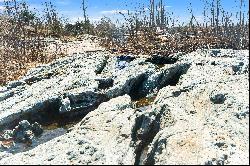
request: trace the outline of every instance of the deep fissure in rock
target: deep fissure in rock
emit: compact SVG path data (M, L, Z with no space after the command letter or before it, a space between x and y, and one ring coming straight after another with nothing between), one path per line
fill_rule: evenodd
M52 73L45 73L47 74L37 76L33 76L25 80L25 81L27 85L31 85L42 80L46 79L50 79L58 74Z
M108 63L108 59L110 58L106 57L102 65L99 69L94 72L97 74L101 74L107 65Z
M160 120L161 114L157 114L155 120L151 121L150 119L150 115L149 117L143 114L139 117L136 120L135 128L133 129L132 140L133 142L137 142L135 153L136 154L135 161L134 165L143 165L143 156L146 152L144 151L147 150L147 149L149 145L153 140L157 133L159 132L160 128ZM143 131L139 129L142 129L144 126L145 128L145 126L150 129L147 131Z
M56 118L59 113L59 111L58 111L60 106L59 103L60 102L59 99L53 99L50 101L45 101L41 103L38 103L30 109L34 111L28 111L27 109L27 112L22 114L23 113L19 113L23 115L21 115L17 118L1 126L0 127L1 130L11 129L18 125L19 122L23 120L27 120L32 123L37 122L41 124L46 124L51 121L52 121L52 119Z
M23 143L14 143L18 146L11 147L4 150L7 151L13 154L15 154L29 150L30 150L36 147L40 144L41 144L45 143L70 131L69 128L73 126L77 123L81 121L88 113L94 110L103 102L107 101L109 99L105 98L104 99L100 99L95 105L89 105L88 108L71 110L68 112L64 113L60 113L59 111L62 104L60 100L61 99L56 99L49 101L45 101L44 103L40 103L38 104L42 106L40 110L36 111L34 111L31 113L26 113L13 121L11 124L4 124L1 129L0 133L5 130L13 130L21 121L26 120L31 124L33 124L37 122L41 125L44 131L40 136L36 137L33 138L31 144L27 145ZM8 142L14 142L14 138L13 140L5 140Z
M152 55L151 57L146 60L146 62L149 62L154 64L157 65L173 64L175 64L178 60L178 58L167 56L156 55Z
M121 56L117 56L117 61L125 61L129 63L136 59L135 57L127 55L119 55Z
M161 73L157 79L156 86L151 89L146 90L148 91L142 90L145 83L148 79L149 78L146 74L139 78L139 79L140 80L135 83L130 91L129 95L130 95L132 100L134 101L138 101L147 96L151 94L154 89L157 91L153 93L157 93L162 88L170 85L171 86L176 86L179 82L182 75L186 74L191 65L187 64L182 64L184 65L177 66L171 69L170 69L169 73L171 74ZM166 78L167 77L169 78Z
M168 79L164 79L164 77L163 79L164 75L161 75L161 79L160 77L159 82L158 90L170 85L171 86L176 86L179 82L182 75L186 74L188 70L190 67L190 65L186 64L182 65L184 66L178 66L178 68L176 70L178 71L174 72L173 70L173 74L170 74Z
M28 122L33 123L37 122L43 126L45 128L50 128L51 125L53 129L58 128L66 128L70 124L75 124L79 122L90 112L94 110L103 102L107 101L109 99L105 98L101 99L93 105L90 105L86 108L74 108L68 112L64 113L59 113L59 109L61 106L61 102L59 98L50 101L46 101L42 103L37 104L37 107L41 106L39 110L25 113L18 118L14 120L9 123L0 126L0 131L7 130L11 130L15 128L19 123L20 121L25 120L30 121ZM79 105L82 103L78 103Z
M149 131L145 133L139 134L138 133L142 127L142 125L145 125L145 119L150 118L143 115L137 119L136 120L136 126L133 130L132 140L136 143L139 139L139 144L137 145L135 153L136 153L135 165L138 165L149 164L153 161L146 161L146 163L145 164L143 160L147 157L146 154L148 150L148 147L153 140L157 133L159 132L160 128L160 119L162 115L162 111L161 113L157 114L155 120L149 124L148 128L150 128L150 130ZM173 74L170 74L169 78L166 81L163 74L159 76L158 81L159 79L157 90L158 91L162 88L168 86L168 85L172 86L176 86L178 83L182 75L187 73L188 69L189 69L190 65L185 64L182 66L177 66L178 68L176 72L176 68L173 68ZM138 82L137 86L134 87L132 95L137 93L140 88L138 87L142 86L143 82L143 81L139 82ZM145 96L149 95L148 92L147 94L143 94L144 98L141 96L133 96L133 99L137 99L137 101L143 100L147 98ZM147 103L148 106L152 103ZM153 101L156 98L152 98ZM146 80L146 78L143 79Z
M99 82L98 87L98 89L107 89L113 87L114 83L114 80L112 78L109 78L105 79L97 79L95 80Z
M135 101L145 97L148 95L146 93L142 93L140 92L140 88L143 84L143 83L147 78L146 74L145 74L143 75L142 75L139 77L137 82L135 82L130 90L129 94L131 98L131 99Z

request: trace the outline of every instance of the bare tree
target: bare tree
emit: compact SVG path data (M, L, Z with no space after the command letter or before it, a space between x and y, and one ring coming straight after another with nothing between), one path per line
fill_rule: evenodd
M86 0L82 0L82 6L83 10L84 20L85 24L86 24L88 20L87 15L87 11Z
M161 25L162 29L165 25L165 8L162 0L160 2L160 11L161 17L160 15Z
M153 27L155 23L154 19L155 13L155 1L154 0L150 0L150 26L152 26Z

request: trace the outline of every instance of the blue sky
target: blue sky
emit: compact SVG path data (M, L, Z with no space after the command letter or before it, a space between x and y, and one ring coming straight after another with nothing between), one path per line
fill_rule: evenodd
M137 5L143 8L143 3L146 9L149 5L149 0L87 0L88 9L87 10L89 18L93 21L98 21L102 16L107 16L114 20L121 17L118 17L117 11L125 12L126 10L135 11ZM190 16L187 10L190 2L192 3L194 14L198 19L202 20L202 11L204 6L202 0L163 0L169 12L174 12L174 14L179 20L183 21L188 20ZM68 18L72 22L82 19L81 0L50 0L57 8L61 16ZM222 4L225 10L227 11L236 13L240 0L222 0ZM32 8L36 8L40 12L43 8L42 4L44 1L42 0L25 0L30 4ZM246 5L245 10L247 10L249 6L249 1L245 0ZM0 0L0 11L3 4ZM19 0L17 1L23 1ZM159 0L154 0L157 1Z

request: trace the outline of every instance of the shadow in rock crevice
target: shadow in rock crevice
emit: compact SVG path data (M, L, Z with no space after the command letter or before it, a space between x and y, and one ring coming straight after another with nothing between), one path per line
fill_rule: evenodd
M187 73L188 69L190 68L190 64L178 64L164 71L159 72L153 75L153 77L145 75L144 76L139 78L137 82L133 85L129 94L130 95L132 100L134 101L138 101L148 96L153 96L157 94L159 90L167 86L176 86L179 82L182 76Z
M177 57L168 56L156 55L152 55L151 57L146 60L146 62L149 62L154 64L157 65L173 64L177 63L178 59Z
M157 134L160 130L160 122L161 116L162 116L164 111L162 109L159 113L153 112L152 112L148 114L142 114L138 117L136 118L134 127L132 130L132 141L134 144L136 148L135 151L136 156L134 165L143 165L144 163L144 158L146 158L146 155L150 144L153 140Z
M138 78L136 82L134 82L131 89L130 90L129 95L133 101L134 101L138 100L147 96L147 93L142 93L141 94L140 89L143 85L143 81L144 83L147 79L148 78L146 74L142 75Z
M21 143L16 143L15 141L15 146L4 150L5 151L14 154L27 151L32 149L55 138L65 134L70 131L69 129L79 122L90 112L96 109L101 103L106 101L107 98L99 101L93 105L90 104L87 108L73 108L75 109L65 113L60 113L60 108L62 105L61 100L58 98L46 101L39 103L32 108L33 110L23 114L10 123L7 123L0 127L0 133L6 130L13 130L21 121L26 120L31 124L38 122L42 127L44 131L41 136L35 137L32 140L32 144L28 145ZM78 103L80 105L82 101L79 100Z
M165 80L164 75L163 73L160 77L162 78L159 79L159 83L158 90L164 88L162 87L171 86L176 86L179 82L181 78L181 76L182 76L187 73L188 69L189 71L190 65L188 64L181 64L183 65L179 65L171 69L169 70L171 70L168 75L168 79L166 79Z

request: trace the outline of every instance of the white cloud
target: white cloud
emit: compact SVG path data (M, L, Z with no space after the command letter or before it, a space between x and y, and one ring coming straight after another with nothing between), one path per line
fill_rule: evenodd
M101 14L108 15L121 14L119 13L126 14L129 12L127 10L112 10L108 11L101 11Z
M6 8L4 6L0 6L0 11L4 11Z
M68 0L60 0L56 1L57 4L64 5L69 5L70 3L70 1Z

